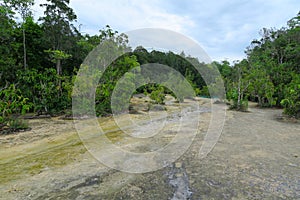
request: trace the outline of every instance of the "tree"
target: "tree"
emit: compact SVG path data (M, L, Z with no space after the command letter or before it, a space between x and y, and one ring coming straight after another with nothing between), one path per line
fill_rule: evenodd
M22 19L22 26L23 44L23 63L25 71L27 67L27 61L26 44L26 40L25 25L26 19L32 15L30 7L34 5L34 0L4 0L5 4L9 5L11 7L17 11L20 15Z
M51 63L46 59L48 55L44 51L47 47L44 41L43 34L43 30L41 26L36 22L35 22L33 17L27 17L25 22L22 26L22 27L18 27L15 31L15 39L17 42L21 42L22 38L22 31L23 27L26 31L26 49L27 65L30 69L34 68L40 70L51 67ZM18 54L22 55L22 50L20 47L18 50Z
M134 77L134 73L128 73L126 75L124 74L134 68L138 67L140 65L137 61L136 57L133 55L130 56L125 54L116 60L109 66L108 67L102 75L98 85L97 87L95 101L96 99L96 111L98 115L102 115L107 113L111 113L111 100L112 94L118 81L123 75L126 77L123 85L125 90L126 89L134 87L133 86L131 82L126 80L130 80ZM120 101L120 102L124 101L121 96L115 101ZM121 106L120 108L119 108L115 110L121 109Z
M285 100L284 98L281 102L281 104L284 108L284 112L290 116L297 117L295 118L300 118L300 75L298 74L293 74L293 78L290 84L286 86L285 91Z
M77 17L72 8L69 7L70 0L47 0L47 3L39 5L45 7L44 16L39 19L42 21L42 26L44 29L44 40L47 41L51 50L61 52L68 53L68 50L77 44L75 37L79 33L72 23L76 21ZM61 59L57 59L56 65L57 73L60 75L62 71Z
M57 75L56 70L52 68L48 68L41 72L35 69L25 70L19 70L17 74L19 84L18 88L21 90L23 95L28 98L29 101L33 103L33 111L39 114L48 114L61 113L65 110L71 107L71 101L70 94L73 88L69 86L70 82L69 77L64 77ZM58 87L57 84L58 82L62 82L61 87Z
M48 49L50 50L45 50L45 52L49 54L51 59L51 62L55 63L57 67L56 70L57 71L57 75L61 75L62 73L61 68L61 64L62 60L68 59L69 58L73 56L70 54L68 54L60 50L52 50Z
M244 59L240 62L236 63L235 64L233 68L232 82L228 85L227 92L227 97L229 100L233 100L233 103L232 108L238 110L242 111L246 111L248 108L247 94L247 90L250 84L249 75L247 72L249 65L248 61Z
M228 98L237 98L237 106L241 100L242 101L245 94L249 99L258 101L258 106L284 106L285 112L291 116L299 116L299 91L298 86L300 70L300 12L297 16L288 21L288 27L284 27L279 29L271 29L263 28L260 33L261 34L261 38L252 41L246 52L248 58L238 63L232 68L233 72L229 82L231 86L227 87ZM242 66L247 62L243 70L239 67ZM220 70L224 77L226 77L222 71Z
M260 69L250 69L249 72L250 85L249 86L249 94L258 99L258 105L261 107L267 107L275 105L276 101L274 101L274 96L273 98L274 92L274 86L269 76L264 70Z
M14 79L15 81L15 75L14 71L16 71L18 66L16 66L17 59L16 56L16 47L17 45L15 41L14 35L14 31L17 25L13 17L13 11L8 7L1 3L0 6L0 56L1 54L0 61L0 87L4 87L6 84L6 82L13 82Z

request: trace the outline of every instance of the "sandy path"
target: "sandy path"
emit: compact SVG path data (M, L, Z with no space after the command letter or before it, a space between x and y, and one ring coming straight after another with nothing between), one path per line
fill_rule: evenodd
M142 174L129 174L110 169L98 163L83 147L71 122L56 119L50 120L32 121L35 125L31 132L22 133L17 136L1 136L0 159L1 178L0 199L7 199L189 199L300 199L300 163L299 159L300 145L300 124L278 122L274 119L275 115L281 114L281 110L269 109L258 109L253 107L249 113L243 113L228 111L224 128L218 143L210 154L204 159L200 160L197 156L209 123L210 113L202 113L200 130L189 150L173 164L163 169L153 172ZM111 118L101 121L106 125L108 130L112 127ZM111 139L116 142L121 139L112 132ZM202 107L209 107L209 102L204 100Z

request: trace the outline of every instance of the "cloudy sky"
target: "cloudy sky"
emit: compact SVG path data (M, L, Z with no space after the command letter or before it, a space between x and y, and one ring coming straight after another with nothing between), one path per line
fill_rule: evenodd
M274 27L279 28L286 25L286 22L297 14L300 10L300 0L71 0L70 6L73 8L78 17L78 25L81 24L81 32L95 34L107 24L119 32L125 32L142 28L163 28L175 31L191 38L199 43L212 59L220 61L225 59L230 61L243 59L244 55L244 50L250 44L251 40L259 37L259 30L264 27L269 28ZM36 6L33 8L37 15L41 14L41 9ZM36 0L37 5L46 0Z

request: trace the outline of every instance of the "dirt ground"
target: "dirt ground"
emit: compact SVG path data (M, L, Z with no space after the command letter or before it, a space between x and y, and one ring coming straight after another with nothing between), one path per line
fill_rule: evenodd
M252 103L248 112L236 112L227 110L226 119L222 134L214 148L204 159L199 159L198 154L208 128L211 116L209 99L198 99L197 101L189 100L184 106L194 108L195 103L200 103L201 115L199 130L191 146L178 160L162 169L146 173L127 173L111 169L100 163L89 153L80 139L71 120L62 120L58 118L28 120L32 130L14 135L0 136L0 199L6 200L15 199L116 199L300 199L300 124L278 121L277 117L283 111L279 109L258 109ZM151 143L147 142L142 145L124 134L120 134L116 128L112 117L98 119L100 124L112 142L130 150L147 151L170 142L169 138L174 137L174 132L165 130L162 138L154 138ZM147 128L147 105L139 106L138 100L133 107L139 111L134 114L121 115L125 119L129 117L140 120ZM175 103L166 104L167 114L177 115L178 109ZM158 120L164 111L157 110L154 115ZM193 118L193 111L190 120L200 120ZM170 128L175 122L170 120ZM188 126L187 122L183 121L183 126Z

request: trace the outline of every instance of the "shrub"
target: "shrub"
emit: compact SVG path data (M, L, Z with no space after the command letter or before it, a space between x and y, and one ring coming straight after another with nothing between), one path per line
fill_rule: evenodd
M154 102L154 103L159 104L164 104L165 97L164 88L165 87L159 86L151 92L150 97Z
M0 90L0 114L1 112L0 120L0 130L3 130L4 127L9 127L7 128L13 131L20 129L24 129L29 128L27 124L21 120L17 119L18 115L20 115L24 114L31 108L32 104L27 102L29 98L24 98L22 95L20 90L16 88L15 84L11 84L11 85Z
M71 107L71 96L72 84L69 76L64 77L57 75L55 69L46 69L42 72L40 72L35 69L30 69L32 70L20 71L18 73L18 78L20 86L23 95L29 99L29 101L33 103L33 111L39 114L45 113L49 114L60 112Z
M299 75L295 75L294 74L293 79L289 85L285 87L285 98L280 102L283 107L284 107L284 113L292 117L300 118L300 77Z
M240 101L240 103L237 103L239 102L235 99L233 99L231 105L230 104L230 109L244 112L248 111L248 100L246 99Z

